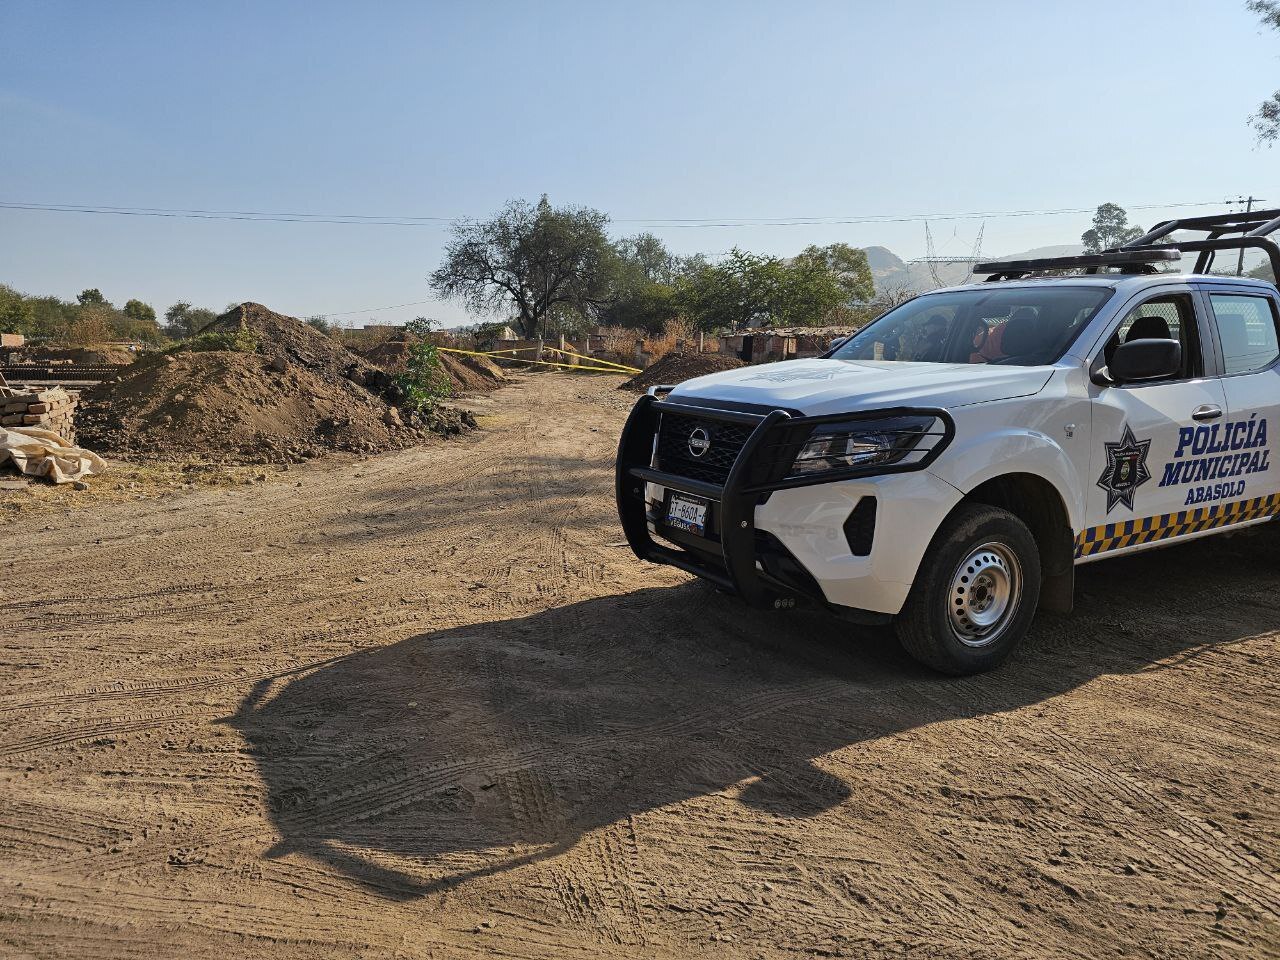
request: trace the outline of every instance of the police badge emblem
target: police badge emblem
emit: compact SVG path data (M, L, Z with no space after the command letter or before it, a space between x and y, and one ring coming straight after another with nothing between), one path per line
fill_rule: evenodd
M1107 514L1119 504L1133 511L1136 489L1152 478L1146 464L1152 440L1138 441L1129 426L1125 424L1120 442L1105 443L1107 465L1096 485L1107 492Z

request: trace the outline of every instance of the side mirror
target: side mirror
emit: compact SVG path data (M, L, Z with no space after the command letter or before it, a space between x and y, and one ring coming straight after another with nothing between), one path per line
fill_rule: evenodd
M1182 370L1182 347L1178 341L1170 339L1140 339L1122 344L1115 352L1106 370L1114 382L1120 384L1170 378Z

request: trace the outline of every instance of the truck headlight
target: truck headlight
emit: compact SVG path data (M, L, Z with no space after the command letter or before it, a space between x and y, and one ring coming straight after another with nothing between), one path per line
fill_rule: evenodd
M908 415L880 419L827 424L817 427L804 444L790 469L793 476L808 476L820 472L858 470L908 462L913 453L926 454L944 435L937 417L928 415Z

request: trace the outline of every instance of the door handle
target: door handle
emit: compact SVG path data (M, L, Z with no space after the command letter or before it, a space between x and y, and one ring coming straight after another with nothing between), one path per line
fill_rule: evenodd
M1198 422L1203 422L1215 420L1223 416L1222 408L1213 404L1206 404L1198 407L1192 412L1192 418Z

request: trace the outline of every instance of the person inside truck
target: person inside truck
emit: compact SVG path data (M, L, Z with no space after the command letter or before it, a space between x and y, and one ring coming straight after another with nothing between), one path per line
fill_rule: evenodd
M917 348L914 360L921 362L945 362L947 358L947 337L949 324L946 318L940 313L935 313L927 318Z

